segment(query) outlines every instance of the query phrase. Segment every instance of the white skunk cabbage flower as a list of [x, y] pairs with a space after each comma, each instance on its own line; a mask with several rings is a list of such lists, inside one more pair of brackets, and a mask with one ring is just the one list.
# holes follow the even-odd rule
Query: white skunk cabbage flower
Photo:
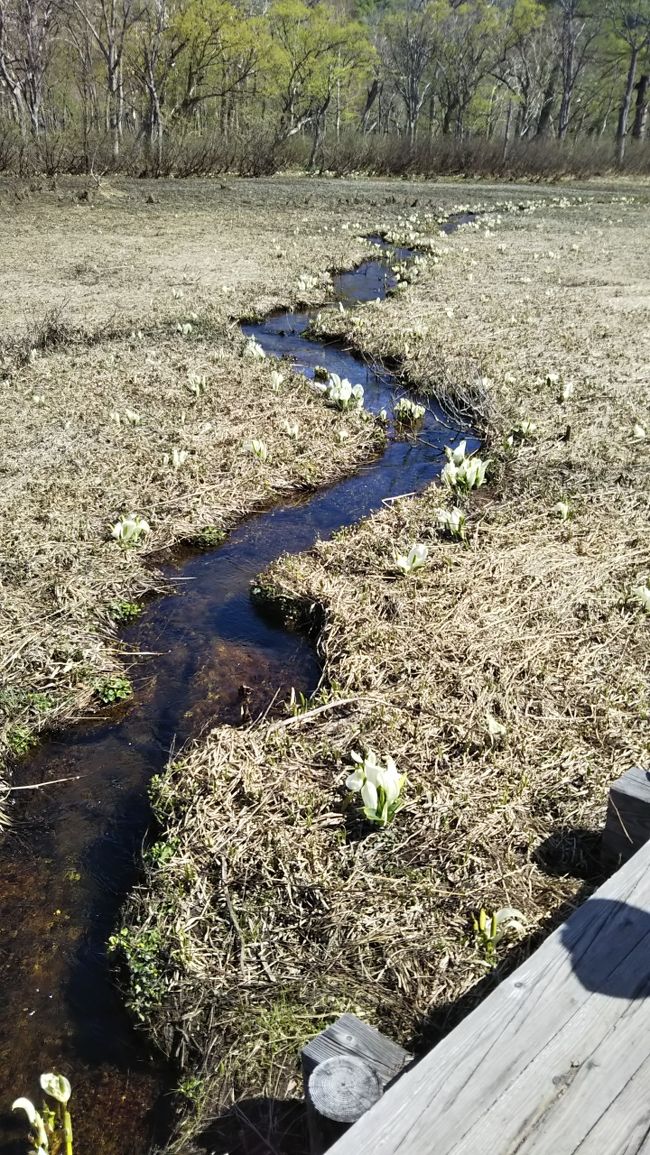
[[121, 544], [127, 546], [136, 544], [140, 537], [150, 532], [150, 527], [147, 521], [134, 513], [121, 519], [112, 527], [111, 536]]
[[647, 436], [645, 428], [640, 424], [636, 423], [633, 430], [634, 440], [644, 440]]
[[506, 735], [506, 726], [501, 723], [488, 711], [486, 711], [486, 717], [488, 732], [492, 741]]
[[126, 409], [124, 415], [129, 424], [136, 426], [141, 424], [142, 418], [141, 414], [134, 410]]
[[187, 389], [197, 398], [201, 396], [205, 393], [207, 383], [207, 379], [206, 375], [200, 375], [193, 372], [189, 372], [186, 384]]
[[632, 598], [640, 605], [641, 609], [647, 613], [650, 613], [650, 587], [646, 582], [646, 584], [634, 587], [631, 592]]
[[535, 433], [537, 429], [537, 424], [527, 419], [523, 419], [515, 429], [514, 433], [523, 439], [530, 439]]
[[461, 468], [461, 473], [464, 473], [465, 483], [465, 487], [468, 489], [478, 488], [484, 484], [488, 462], [482, 461], [479, 457], [466, 458]]
[[280, 386], [284, 380], [284, 375], [277, 371], [278, 370], [273, 370], [270, 375], [271, 387], [274, 392], [278, 391]]
[[458, 476], [459, 472], [457, 467], [453, 461], [449, 460], [443, 468], [441, 472], [441, 477], [444, 484], [451, 488], [456, 488], [458, 481]]
[[49, 1142], [43, 1119], [30, 1100], [24, 1097], [20, 1097], [12, 1103], [12, 1110], [23, 1110], [27, 1116], [31, 1128], [39, 1148], [47, 1152], [49, 1148]]
[[245, 344], [243, 352], [243, 356], [254, 359], [261, 359], [265, 358], [265, 353], [261, 345], [251, 337], [250, 337]]
[[171, 464], [172, 468], [176, 471], [187, 461], [188, 455], [188, 451], [173, 448], [171, 455], [168, 453], [163, 454], [163, 464], [167, 465]]
[[260, 462], [264, 462], [268, 459], [269, 451], [267, 444], [262, 439], [252, 439], [244, 443], [244, 449], [252, 453]]
[[406, 777], [398, 773], [394, 760], [388, 755], [383, 766], [379, 761], [374, 751], [369, 750], [365, 756], [352, 751], [351, 757], [357, 768], [346, 780], [346, 785], [349, 790], [360, 793], [364, 806], [364, 814], [371, 821], [383, 826], [390, 822], [399, 808], [399, 799]]
[[69, 1101], [72, 1091], [70, 1082], [65, 1076], [54, 1073], [45, 1073], [40, 1076], [40, 1084], [43, 1091], [51, 1097], [64, 1105]]
[[407, 554], [401, 555], [396, 555], [395, 560], [398, 569], [405, 575], [406, 575], [424, 566], [428, 557], [428, 548], [426, 544], [422, 543], [415, 543], [410, 549]]
[[465, 538], [466, 517], [465, 513], [456, 506], [450, 510], [442, 508], [437, 510], [437, 518], [438, 528], [442, 531], [448, 533], [452, 538]]
[[557, 502], [553, 508], [554, 511], [563, 522], [569, 519], [571, 512], [571, 508], [568, 502], [563, 500]]
[[285, 421], [283, 426], [289, 436], [294, 439], [297, 439], [299, 435], [299, 424], [296, 422]]
[[413, 402], [406, 398], [402, 398], [394, 405], [394, 414], [396, 419], [403, 424], [414, 424], [425, 415], [425, 406]]
[[302, 274], [298, 280], [298, 289], [300, 292], [311, 291], [318, 285], [318, 278], [307, 274]]
[[466, 447], [467, 443], [464, 439], [456, 448], [445, 447], [445, 454], [448, 461], [453, 463], [456, 466], [460, 466], [463, 462], [466, 456]]
[[340, 378], [338, 374], [332, 373], [324, 390], [329, 401], [338, 408], [345, 410], [353, 408], [362, 408], [364, 401], [364, 390], [362, 385], [358, 384], [352, 385], [348, 379]]
[[560, 395], [560, 400], [563, 402], [567, 402], [573, 395], [575, 391], [575, 386], [571, 381], [567, 381], [563, 383]]

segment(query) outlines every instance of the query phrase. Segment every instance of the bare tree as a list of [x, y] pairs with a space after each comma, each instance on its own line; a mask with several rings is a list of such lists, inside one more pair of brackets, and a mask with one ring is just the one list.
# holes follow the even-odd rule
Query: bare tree
[[16, 0], [12, 6], [10, 0], [0, 0], [0, 81], [10, 94], [17, 118], [24, 131], [28, 123], [34, 136], [38, 136], [42, 126], [43, 89], [46, 72], [51, 58], [55, 29], [55, 12], [53, 0]]
[[650, 49], [650, 0], [609, 0], [607, 8], [609, 22], [616, 38], [624, 46], [627, 59], [627, 74], [618, 118], [616, 138], [617, 146], [617, 162], [622, 165], [624, 157], [629, 115], [635, 86], [637, 68], [640, 60]]
[[141, 0], [72, 0], [73, 9], [86, 27], [98, 48], [105, 65], [107, 85], [107, 101], [106, 112], [107, 128], [111, 135], [113, 160], [119, 159], [122, 130], [123, 103], [122, 70], [128, 33], [142, 17]]
[[414, 142], [419, 117], [432, 82], [431, 78], [424, 80], [437, 44], [435, 20], [430, 5], [418, 5], [411, 0], [407, 0], [406, 5], [386, 19], [383, 30], [386, 62], [391, 73], [394, 86], [403, 101], [406, 115], [407, 131], [410, 141]]
[[589, 7], [588, 0], [559, 0], [559, 17], [558, 42], [560, 73], [562, 88], [557, 134], [561, 140], [566, 137], [571, 120], [572, 104], [577, 84], [580, 76], [590, 59], [590, 51], [600, 31], [600, 23], [593, 8]]

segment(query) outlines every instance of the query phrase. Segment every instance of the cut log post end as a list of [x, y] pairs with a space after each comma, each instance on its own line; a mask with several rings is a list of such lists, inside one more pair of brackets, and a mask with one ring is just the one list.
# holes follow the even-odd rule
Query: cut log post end
[[320, 1115], [337, 1122], [351, 1124], [361, 1117], [380, 1097], [383, 1092], [378, 1074], [366, 1063], [357, 1057], [341, 1055], [329, 1058], [318, 1065], [309, 1077], [308, 1091], [311, 1102]]
[[303, 1047], [302, 1060], [311, 1155], [321, 1155], [380, 1099], [385, 1087], [398, 1077], [412, 1057], [407, 1051], [353, 1015], [346, 1013]]

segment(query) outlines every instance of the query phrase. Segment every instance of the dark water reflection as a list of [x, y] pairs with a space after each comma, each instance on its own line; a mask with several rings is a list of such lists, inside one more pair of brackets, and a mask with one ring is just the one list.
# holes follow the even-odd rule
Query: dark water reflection
[[[133, 703], [106, 721], [97, 720], [49, 740], [18, 768], [15, 783], [23, 785], [74, 776], [74, 781], [13, 794], [13, 828], [0, 848], [0, 1104], [5, 1111], [18, 1094], [36, 1098], [39, 1072], [58, 1068], [72, 1080], [77, 1151], [97, 1155], [140, 1155], [168, 1130], [170, 1073], [148, 1055], [143, 1038], [133, 1030], [109, 975], [105, 946], [127, 892], [136, 880], [142, 843], [151, 817], [146, 794], [149, 778], [164, 767], [170, 751], [212, 724], [239, 722], [241, 684], [250, 686], [252, 715], [287, 697], [292, 686], [307, 692], [316, 685], [320, 673], [313, 650], [305, 639], [275, 626], [252, 604], [249, 584], [281, 551], [297, 552], [377, 509], [385, 498], [420, 489], [439, 473], [444, 445], [457, 442], [461, 431], [449, 428], [442, 411], [428, 409], [419, 440], [390, 440], [382, 456], [327, 491], [289, 502], [245, 521], [218, 550], [190, 553], [166, 570], [172, 592], [149, 605], [138, 624], [125, 633], [129, 645], [157, 655], [139, 660], [132, 674], [137, 689]], [[377, 412], [392, 405], [395, 381], [338, 347], [315, 343], [302, 336], [309, 316], [285, 314], [245, 328], [271, 355], [288, 356], [309, 375], [317, 363], [364, 385], [367, 409]], [[374, 299], [392, 285], [388, 266], [379, 259], [337, 279], [337, 293], [345, 301]], [[0, 1154], [21, 1155], [25, 1149], [24, 1116], [0, 1115]]]

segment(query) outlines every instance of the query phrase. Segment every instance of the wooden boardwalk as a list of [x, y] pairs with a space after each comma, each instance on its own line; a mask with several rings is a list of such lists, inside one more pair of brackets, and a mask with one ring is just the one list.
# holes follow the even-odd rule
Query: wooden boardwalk
[[544, 1155], [650, 1155], [650, 843], [645, 844], [520, 967], [426, 1057], [400, 1077], [375, 1105], [330, 1148], [332, 1155]]

